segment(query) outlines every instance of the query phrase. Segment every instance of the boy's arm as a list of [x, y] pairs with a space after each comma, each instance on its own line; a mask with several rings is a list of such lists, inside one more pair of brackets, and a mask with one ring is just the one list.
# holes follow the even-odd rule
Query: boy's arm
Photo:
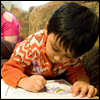
[[6, 62], [1, 70], [1, 74], [3, 79], [5, 83], [14, 87], [17, 87], [17, 84], [20, 79], [24, 77], [28, 77], [28, 76], [24, 74], [25, 67], [30, 65], [31, 63], [32, 56], [27, 55], [32, 51], [28, 48], [30, 48], [30, 46], [26, 48], [26, 47], [28, 43], [27, 39], [25, 40], [21, 43], [19, 43], [17, 44], [11, 57], [8, 62]]
[[10, 58], [10, 60], [4, 64], [3, 68], [1, 70], [1, 74], [3, 79], [5, 83], [12, 86], [16, 88], [17, 86], [18, 81], [22, 78], [25, 77], [29, 77], [25, 75], [24, 72], [24, 68], [23, 68], [17, 64], [16, 63], [13, 59], [14, 58]]
[[86, 81], [86, 82], [90, 82], [90, 80], [88, 76], [87, 77], [86, 72], [84, 68], [83, 69], [83, 65], [81, 61], [79, 60], [77, 60], [76, 63], [72, 64], [74, 65], [69, 65], [71, 66], [67, 69], [65, 75], [66, 73], [66, 80], [70, 82], [72, 85], [75, 81], [79, 80]]

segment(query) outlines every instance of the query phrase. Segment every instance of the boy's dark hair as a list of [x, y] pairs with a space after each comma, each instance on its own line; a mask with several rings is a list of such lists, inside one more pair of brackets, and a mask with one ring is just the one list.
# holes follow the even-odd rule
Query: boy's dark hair
[[97, 39], [99, 32], [99, 19], [97, 15], [92, 11], [88, 8], [79, 4], [72, 2], [69, 3], [65, 3], [60, 7], [56, 10], [49, 21], [49, 23], [47, 29], [48, 30], [47, 32], [48, 36], [50, 33], [55, 33], [53, 34], [57, 35], [57, 39], [60, 38], [61, 38], [59, 45], [61, 45], [62, 42], [63, 44], [63, 48], [64, 48], [66, 52], [68, 47], [69, 48], [70, 46], [70, 52], [72, 52], [73, 50], [74, 54], [73, 52], [73, 57], [78, 57], [91, 49], [95, 43], [95, 42]]

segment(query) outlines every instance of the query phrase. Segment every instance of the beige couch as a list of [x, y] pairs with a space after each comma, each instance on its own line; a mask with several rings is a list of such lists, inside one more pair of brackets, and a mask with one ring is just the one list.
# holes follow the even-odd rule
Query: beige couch
[[[14, 5], [11, 6], [11, 8], [10, 12], [14, 14], [18, 20], [19, 21], [19, 25], [21, 40], [23, 40], [28, 36], [31, 34], [33, 34], [41, 29], [44, 29], [46, 25], [46, 22], [48, 22], [54, 11], [60, 6], [64, 3], [67, 2], [71, 2], [69, 1], [52, 1], [48, 3], [37, 7], [34, 6], [29, 8], [29, 11], [26, 11], [21, 9]], [[82, 62], [83, 60], [83, 65], [86, 71], [88, 76], [90, 77], [91, 83], [92, 84], [99, 89], [99, 36], [98, 39], [95, 44], [93, 48], [88, 52], [84, 54], [83, 58]], [[91, 2], [93, 1], [74, 1], [72, 2], [76, 2], [86, 6], [90, 8], [95, 11], [95, 12], [99, 17], [99, 2], [97, 1]], [[98, 90], [98, 94], [99, 96], [99, 92]]]

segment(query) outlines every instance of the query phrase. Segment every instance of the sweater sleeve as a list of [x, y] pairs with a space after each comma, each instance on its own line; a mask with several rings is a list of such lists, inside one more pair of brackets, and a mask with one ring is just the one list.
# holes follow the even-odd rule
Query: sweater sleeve
[[1, 75], [5, 83], [16, 88], [17, 88], [17, 84], [20, 79], [24, 77], [28, 77], [24, 72], [26, 67], [29, 66], [30, 66], [32, 57], [33, 56], [28, 54], [33, 50], [29, 49], [32, 47], [28, 45], [29, 43], [28, 37], [27, 39], [22, 42], [17, 44], [11, 57], [8, 61], [9, 62], [6, 62], [1, 70]]
[[66, 80], [70, 82], [72, 85], [79, 77], [83, 77], [87, 79], [88, 79], [89, 83], [90, 81], [90, 80], [88, 76], [87, 77], [86, 72], [84, 68], [83, 69], [83, 65], [80, 59], [79, 58], [75, 59], [75, 61], [70, 62], [72, 63], [68, 69], [67, 69], [65, 73], [66, 77]]

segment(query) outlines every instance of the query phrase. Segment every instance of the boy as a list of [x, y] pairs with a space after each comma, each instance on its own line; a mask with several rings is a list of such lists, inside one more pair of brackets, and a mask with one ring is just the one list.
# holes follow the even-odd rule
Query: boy
[[[97, 89], [89, 83], [90, 81], [88, 76], [86, 76], [86, 73], [82, 65], [81, 59], [81, 55], [88, 51], [92, 48], [94, 44], [97, 39], [99, 32], [99, 20], [97, 16], [91, 11], [88, 8], [72, 2], [70, 3], [66, 3], [64, 4], [56, 10], [49, 21], [46, 25], [46, 29], [38, 31], [37, 33], [31, 35], [22, 42], [17, 44], [11, 57], [9, 61], [5, 63], [1, 71], [2, 77], [4, 79], [5, 83], [10, 85], [16, 88], [20, 87], [26, 90], [34, 92], [37, 92], [43, 88], [46, 84], [46, 79], [48, 78], [49, 79], [54, 78], [64, 73], [67, 81], [68, 81], [73, 84], [73, 85], [69, 92], [74, 94], [71, 96], [76, 96], [80, 90], [81, 91], [78, 97], [83, 97], [87, 92], [87, 97], [89, 98], [96, 95], [97, 91]], [[32, 58], [35, 58], [36, 61], [42, 76], [38, 75], [35, 69], [35, 68], [32, 64]]]

